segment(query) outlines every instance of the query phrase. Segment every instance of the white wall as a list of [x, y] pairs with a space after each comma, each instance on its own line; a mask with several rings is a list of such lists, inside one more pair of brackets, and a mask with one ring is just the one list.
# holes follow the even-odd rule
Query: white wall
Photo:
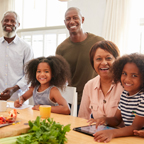
[[[7, 11], [8, 7], [8, 0], [0, 0], [0, 23], [4, 12]], [[1, 22], [0, 25], [0, 38], [2, 35], [2, 31]]]
[[[103, 23], [105, 11], [106, 4], [106, 0], [72, 0], [68, 2], [68, 7], [78, 7], [81, 11], [84, 17], [85, 17], [85, 21], [83, 25], [83, 28], [85, 32], [90, 32], [100, 36], [102, 36]], [[9, 3], [10, 4], [14, 1], [12, 0], [0, 0], [0, 13], [4, 13], [9, 7]], [[2, 33], [1, 27], [0, 28], [0, 37]]]
[[85, 21], [83, 25], [83, 28], [85, 32], [90, 32], [97, 35], [102, 36], [102, 32], [103, 26], [104, 17], [106, 5], [106, 0], [72, 0], [68, 2], [68, 7], [78, 7], [81, 11], [84, 17], [85, 17]]
[[[6, 12], [8, 10], [12, 10], [14, 5], [13, 0], [0, 0], [0, 23], [2, 18], [2, 17], [5, 11]], [[1, 22], [0, 25], [0, 38], [2, 35], [2, 31]]]

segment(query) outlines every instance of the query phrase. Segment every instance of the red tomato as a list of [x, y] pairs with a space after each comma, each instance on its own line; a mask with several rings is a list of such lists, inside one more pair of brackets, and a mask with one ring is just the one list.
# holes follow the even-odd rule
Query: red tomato
[[0, 120], [0, 124], [3, 124], [3, 122], [4, 121]]
[[6, 123], [6, 119], [4, 117], [0, 117], [0, 124]]

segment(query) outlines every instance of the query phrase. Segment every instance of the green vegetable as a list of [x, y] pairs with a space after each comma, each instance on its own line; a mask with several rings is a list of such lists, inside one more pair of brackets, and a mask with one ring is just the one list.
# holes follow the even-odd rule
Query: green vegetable
[[[0, 140], [0, 144], [16, 144], [17, 138], [21, 136], [13, 136], [15, 137], [11, 137], [1, 138]], [[24, 136], [29, 135], [27, 134], [23, 134], [25, 135], [21, 135]]]
[[70, 124], [69, 124], [65, 126], [61, 125], [62, 124], [57, 123], [51, 119], [49, 118], [42, 121], [41, 122], [40, 117], [37, 117], [35, 121], [29, 121], [29, 124], [30, 128], [27, 134], [24, 134], [20, 136], [10, 137], [0, 139], [0, 144], [64, 144], [67, 140], [65, 136], [67, 131], [68, 133], [70, 130]]
[[65, 137], [67, 131], [68, 133], [70, 130], [70, 124], [69, 124], [65, 126], [61, 125], [62, 124], [57, 123], [51, 119], [49, 118], [42, 121], [41, 121], [39, 116], [38, 116], [35, 121], [29, 121], [29, 124], [30, 128], [28, 132], [30, 134], [22, 137], [18, 137], [17, 140], [17, 144], [65, 144], [63, 143], [67, 141], [66, 135]]

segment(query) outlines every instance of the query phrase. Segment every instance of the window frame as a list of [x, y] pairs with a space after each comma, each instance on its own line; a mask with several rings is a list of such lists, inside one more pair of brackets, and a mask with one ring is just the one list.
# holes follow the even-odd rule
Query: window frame
[[[30, 36], [31, 40], [30, 41], [32, 48], [33, 46], [33, 36], [36, 35], [42, 35], [43, 37], [43, 55], [44, 57], [44, 52], [46, 48], [44, 47], [46, 46], [45, 37], [46, 34], [56, 34], [56, 48], [58, 45], [58, 35], [61, 34], [66, 34], [66, 39], [68, 36], [68, 32], [66, 28], [64, 22], [63, 25], [53, 26], [47, 26], [47, 6], [48, 0], [46, 0], [46, 4], [45, 19], [45, 26], [43, 27], [27, 28], [23, 28], [24, 24], [23, 21], [25, 20], [23, 19], [24, 13], [24, 0], [21, 1], [22, 5], [22, 9], [21, 12], [22, 18], [20, 19], [22, 19], [20, 23], [21, 23], [21, 27], [19, 29], [18, 27], [17, 33], [19, 37], [23, 38], [25, 36]], [[68, 2], [67, 4], [67, 9], [68, 7]]]
[[[19, 35], [22, 39], [24, 36], [31, 36], [31, 40], [30, 42], [34, 52], [33, 43], [33, 36], [36, 35], [42, 35], [43, 37], [43, 48], [42, 46], [43, 52], [42, 51], [43, 55], [42, 56], [46, 55], [44, 54], [46, 47], [45, 48], [46, 44], [45, 37], [47, 34], [56, 34], [56, 47], [58, 46], [58, 35], [61, 34], [66, 34], [66, 39], [68, 36], [68, 32], [65, 26], [54, 26], [52, 27], [37, 28], [27, 29], [20, 29], [17, 31], [18, 37]], [[56, 50], [56, 48], [54, 49]]]

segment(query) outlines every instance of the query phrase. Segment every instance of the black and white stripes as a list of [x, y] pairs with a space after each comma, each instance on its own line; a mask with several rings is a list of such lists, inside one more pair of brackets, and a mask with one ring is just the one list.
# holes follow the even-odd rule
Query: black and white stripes
[[127, 91], [123, 91], [122, 96], [121, 94], [120, 102], [118, 108], [120, 111], [121, 109], [121, 115], [125, 125], [126, 126], [132, 125], [134, 119], [136, 115], [141, 116], [139, 117], [144, 117], [144, 92], [139, 92], [134, 95], [130, 96], [128, 96], [128, 92]]

